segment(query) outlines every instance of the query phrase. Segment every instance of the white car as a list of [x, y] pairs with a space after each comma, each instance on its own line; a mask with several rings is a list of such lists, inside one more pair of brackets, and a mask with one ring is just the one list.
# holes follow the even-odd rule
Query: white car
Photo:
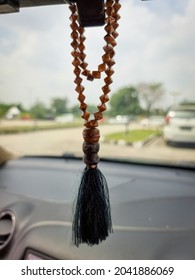
[[195, 106], [183, 105], [179, 106], [177, 106], [170, 109], [166, 117], [166, 125], [165, 125], [163, 133], [164, 139], [167, 143], [173, 142], [184, 143], [194, 143], [195, 145]]

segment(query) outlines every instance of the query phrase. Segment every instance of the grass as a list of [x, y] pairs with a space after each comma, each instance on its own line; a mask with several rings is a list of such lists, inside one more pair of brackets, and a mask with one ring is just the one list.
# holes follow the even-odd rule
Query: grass
[[123, 140], [127, 142], [128, 143], [132, 143], [142, 141], [144, 141], [150, 137], [159, 135], [160, 137], [161, 133], [159, 130], [151, 129], [138, 129], [136, 130], [131, 130], [127, 132], [121, 132], [109, 134], [105, 136], [105, 140], [108, 141], [112, 140], [115, 141]]

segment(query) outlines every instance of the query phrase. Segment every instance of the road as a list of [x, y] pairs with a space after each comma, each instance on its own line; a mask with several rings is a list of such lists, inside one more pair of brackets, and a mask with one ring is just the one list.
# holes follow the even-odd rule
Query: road
[[[82, 127], [78, 128], [73, 128], [54, 130], [42, 131], [9, 135], [0, 135], [0, 145], [4, 147], [18, 155], [26, 155], [24, 154], [33, 155], [61, 155], [65, 152], [69, 153], [73, 153], [76, 155], [82, 155], [81, 149], [83, 140], [82, 137]], [[166, 146], [161, 138], [159, 138], [152, 142], [142, 147], [143, 146], [138, 145], [134, 147], [122, 145], [118, 145], [109, 143], [101, 143], [100, 156], [105, 157], [133, 159], [155, 160], [177, 162], [184, 162], [191, 161], [195, 162], [195, 149], [191, 148], [172, 147]], [[102, 125], [100, 127], [102, 140], [105, 134], [124, 130], [124, 125]]]

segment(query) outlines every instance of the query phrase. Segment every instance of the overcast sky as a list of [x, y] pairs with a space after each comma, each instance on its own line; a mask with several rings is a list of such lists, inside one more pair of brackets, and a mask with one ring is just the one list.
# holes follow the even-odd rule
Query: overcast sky
[[[112, 92], [124, 86], [135, 85], [140, 82], [162, 82], [166, 91], [164, 101], [165, 105], [173, 103], [173, 94], [178, 93], [177, 101], [184, 99], [195, 100], [195, 0], [156, 0], [143, 2], [139, 0], [121, 0], [122, 5], [118, 42], [115, 59], [116, 63], [113, 77]], [[16, 102], [28, 107], [39, 100], [48, 104], [52, 97], [67, 97], [70, 105], [77, 104], [77, 95], [74, 90], [72, 59], [71, 55], [69, 19], [70, 13], [67, 5], [22, 9], [18, 14], [0, 15], [0, 102]], [[93, 69], [101, 62], [102, 48], [104, 44], [103, 37], [104, 33], [102, 27], [90, 28], [86, 31], [87, 41], [87, 51], [89, 64]], [[88, 103], [99, 103], [98, 98], [101, 92], [102, 83], [85, 82]]]

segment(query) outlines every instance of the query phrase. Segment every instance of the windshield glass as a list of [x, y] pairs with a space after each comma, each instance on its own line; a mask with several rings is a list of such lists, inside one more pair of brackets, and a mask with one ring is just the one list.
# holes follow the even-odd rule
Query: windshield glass
[[177, 118], [184, 118], [191, 119], [195, 119], [195, 109], [194, 111], [192, 110], [186, 110], [184, 111], [180, 111], [170, 112], [170, 116]]
[[[191, 106], [195, 105], [195, 85], [194, 81], [195, 65], [194, 61], [195, 53], [195, 1], [191, 0], [147, 1], [136, 1], [122, 0], [121, 5], [117, 42], [114, 59], [116, 63], [113, 67], [115, 72], [112, 77], [113, 82], [110, 86], [109, 100], [106, 104], [107, 109], [103, 114], [103, 119], [99, 121], [99, 126], [101, 137], [100, 157], [162, 163], [184, 164], [191, 166], [195, 164], [195, 123], [191, 122], [190, 127], [170, 125], [167, 115], [172, 106], [180, 105]], [[82, 157], [82, 137], [83, 121], [79, 107], [78, 94], [75, 90], [75, 77], [73, 72], [70, 19], [70, 11], [67, 4], [54, 6], [27, 8], [21, 9], [19, 13], [0, 15], [0, 146], [17, 155], [57, 155], [70, 154]], [[103, 26], [87, 28], [85, 34], [86, 39], [85, 44], [86, 61], [92, 70], [96, 70], [98, 65], [102, 63], [105, 31]], [[97, 111], [97, 106], [100, 102], [105, 77], [96, 81], [84, 80], [85, 93], [89, 111], [93, 113]], [[175, 112], [175, 116], [193, 119], [195, 111], [181, 111]]]

